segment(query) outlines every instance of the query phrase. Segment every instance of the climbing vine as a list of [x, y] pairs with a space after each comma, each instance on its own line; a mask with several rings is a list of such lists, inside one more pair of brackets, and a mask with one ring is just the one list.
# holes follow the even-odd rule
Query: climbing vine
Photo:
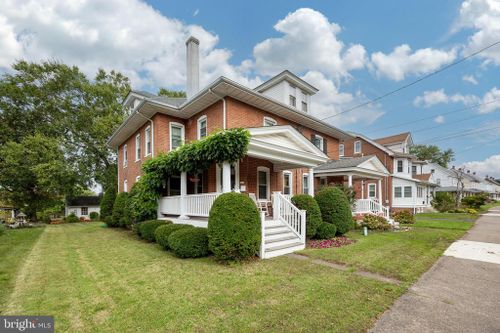
[[247, 152], [250, 139], [250, 132], [245, 129], [237, 128], [216, 132], [200, 140], [185, 144], [173, 151], [166, 153], [162, 153], [144, 163], [142, 168], [143, 174], [140, 179], [133, 187], [131, 193], [131, 207], [136, 221], [141, 221], [156, 217], [157, 200], [159, 197], [167, 179], [171, 176], [178, 175], [182, 172], [192, 173], [208, 169], [212, 163], [221, 163], [225, 161], [233, 163], [245, 156]]

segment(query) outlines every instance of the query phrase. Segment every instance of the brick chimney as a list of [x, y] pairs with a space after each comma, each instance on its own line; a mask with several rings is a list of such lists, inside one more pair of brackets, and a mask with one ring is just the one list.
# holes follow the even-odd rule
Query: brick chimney
[[186, 93], [188, 99], [193, 97], [199, 90], [199, 40], [192, 36], [186, 41], [186, 55], [187, 53], [186, 62], [187, 67], [186, 74], [187, 81], [186, 84]]

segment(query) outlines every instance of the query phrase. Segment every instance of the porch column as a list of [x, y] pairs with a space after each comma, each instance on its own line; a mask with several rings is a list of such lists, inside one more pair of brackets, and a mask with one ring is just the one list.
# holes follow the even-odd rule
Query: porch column
[[186, 215], [186, 205], [187, 185], [187, 174], [186, 172], [182, 172], [180, 178], [180, 190], [181, 194], [180, 203], [180, 214], [179, 219], [189, 219], [189, 216]]
[[382, 198], [382, 180], [380, 179], [378, 179], [378, 196], [379, 202], [382, 206], [383, 205]]
[[224, 193], [231, 192], [231, 165], [227, 162], [223, 162], [222, 167], [222, 192]]
[[352, 188], [353, 186], [353, 178], [352, 174], [348, 174], [348, 187]]
[[314, 196], [314, 169], [312, 168], [309, 169], [308, 186], [308, 194], [312, 196]]

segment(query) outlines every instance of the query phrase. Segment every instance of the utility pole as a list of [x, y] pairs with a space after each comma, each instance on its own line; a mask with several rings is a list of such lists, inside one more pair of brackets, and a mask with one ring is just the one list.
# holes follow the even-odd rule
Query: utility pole
[[457, 190], [456, 189], [455, 207], [458, 208], [460, 207], [465, 185], [463, 180], [464, 180], [467, 171], [466, 171], [465, 167], [461, 167], [457, 169], [453, 165], [451, 170], [454, 175], [453, 177], [456, 181], [457, 182], [456, 186]]

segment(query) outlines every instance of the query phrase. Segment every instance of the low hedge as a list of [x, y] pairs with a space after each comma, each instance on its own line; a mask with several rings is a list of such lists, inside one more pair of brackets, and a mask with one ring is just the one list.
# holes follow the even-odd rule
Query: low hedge
[[144, 239], [150, 242], [154, 242], [155, 240], [155, 232], [156, 230], [159, 226], [172, 223], [171, 221], [161, 220], [148, 220], [150, 221], [145, 221], [140, 223], [136, 226], [138, 235], [143, 239]]
[[364, 215], [363, 220], [361, 224], [362, 227], [366, 227], [371, 230], [389, 230], [391, 226], [388, 222], [384, 217], [370, 214], [366, 214], [368, 215]]
[[209, 249], [208, 230], [205, 228], [191, 227], [193, 228], [182, 228], [172, 233], [168, 238], [168, 242], [169, 246], [178, 257], [185, 258], [194, 258], [207, 256], [209, 253]]
[[182, 229], [190, 228], [194, 228], [193, 227], [192, 225], [184, 224], [165, 224], [167, 225], [162, 225], [157, 228], [154, 233], [156, 242], [166, 250], [170, 249], [168, 242], [168, 238], [172, 233]]
[[316, 238], [321, 239], [329, 239], [335, 237], [337, 230], [336, 226], [334, 224], [326, 223], [321, 223], [318, 227], [316, 233]]
[[80, 221], [78, 217], [73, 213], [69, 214], [65, 219], [65, 221], [68, 223], [75, 223]]
[[394, 220], [395, 221], [404, 224], [414, 224], [415, 222], [415, 216], [411, 213], [407, 211], [401, 211], [399, 212], [395, 212], [392, 216]]
[[321, 212], [317, 202], [312, 196], [305, 194], [300, 194], [292, 197], [291, 202], [301, 210], [306, 210], [306, 236], [309, 238], [316, 236], [317, 229], [323, 221], [322, 222]]

